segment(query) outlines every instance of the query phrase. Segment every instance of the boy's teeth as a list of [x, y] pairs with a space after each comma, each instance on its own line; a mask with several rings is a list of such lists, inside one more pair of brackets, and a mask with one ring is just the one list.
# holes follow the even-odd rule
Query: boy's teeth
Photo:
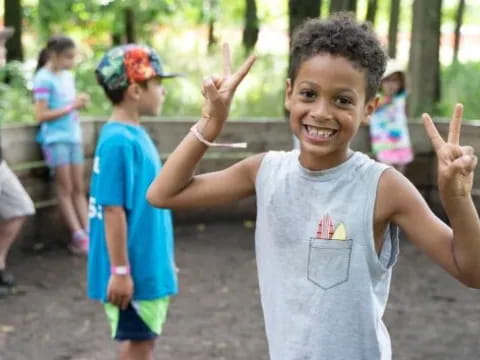
[[316, 136], [325, 137], [329, 137], [333, 134], [333, 130], [325, 129], [321, 129], [309, 126], [307, 126], [307, 130], [309, 134], [309, 135]]

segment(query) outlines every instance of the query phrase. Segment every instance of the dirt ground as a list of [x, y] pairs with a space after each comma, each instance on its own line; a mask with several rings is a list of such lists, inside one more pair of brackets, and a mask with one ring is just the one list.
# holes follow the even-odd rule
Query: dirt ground
[[[254, 256], [253, 229], [239, 222], [203, 226], [187, 225], [176, 227], [177, 260], [180, 271], [181, 294], [172, 300], [168, 321], [156, 350], [158, 360], [198, 360], [202, 359], [263, 360], [268, 358], [258, 291]], [[11, 260], [11, 266], [26, 293], [0, 300], [0, 360], [109, 360], [115, 358], [115, 344], [109, 339], [107, 325], [101, 307], [85, 298], [85, 260], [68, 255], [63, 249], [57, 248], [40, 254], [15, 253]], [[394, 360], [444, 359], [467, 360], [480, 359], [480, 292], [465, 288], [455, 282], [408, 244], [402, 244], [401, 255], [394, 274], [389, 305], [384, 317], [392, 337]]]

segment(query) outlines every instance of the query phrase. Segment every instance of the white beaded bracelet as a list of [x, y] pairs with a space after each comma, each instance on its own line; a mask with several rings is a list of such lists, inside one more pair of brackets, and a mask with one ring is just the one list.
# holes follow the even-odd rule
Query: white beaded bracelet
[[130, 273], [130, 268], [128, 265], [124, 265], [122, 266], [112, 266], [111, 269], [111, 274], [116, 275], [129, 275]]
[[234, 143], [221, 143], [211, 142], [205, 139], [202, 135], [198, 130], [198, 126], [196, 123], [190, 130], [191, 133], [202, 143], [209, 147], [215, 147], [236, 148], [244, 148], [248, 147], [246, 142]]

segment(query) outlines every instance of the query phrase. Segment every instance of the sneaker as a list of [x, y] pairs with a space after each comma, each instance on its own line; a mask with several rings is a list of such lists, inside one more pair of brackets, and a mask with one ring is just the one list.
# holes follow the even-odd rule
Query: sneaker
[[11, 288], [15, 286], [15, 280], [13, 274], [4, 269], [2, 270], [0, 270], [0, 286], [9, 287]]
[[78, 255], [87, 255], [88, 253], [89, 238], [87, 234], [82, 230], [78, 230], [72, 237], [72, 240], [69, 246], [69, 249], [73, 254]]
[[9, 288], [4, 286], [0, 286], [0, 299], [3, 298], [4, 298], [10, 295], [10, 290]]
[[0, 270], [0, 298], [5, 297], [13, 293], [15, 288], [15, 282], [14, 278], [12, 274], [3, 269], [4, 270]]

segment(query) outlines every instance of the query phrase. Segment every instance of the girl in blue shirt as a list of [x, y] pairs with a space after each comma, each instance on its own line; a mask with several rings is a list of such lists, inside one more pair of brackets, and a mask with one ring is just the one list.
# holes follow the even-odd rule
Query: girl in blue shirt
[[70, 250], [75, 253], [86, 254], [88, 250], [88, 228], [87, 203], [84, 189], [83, 176], [83, 152], [81, 130], [77, 111], [85, 107], [90, 97], [86, 94], [76, 94], [74, 79], [70, 70], [74, 67], [75, 57], [75, 44], [70, 38], [63, 36], [56, 36], [49, 39], [47, 46], [40, 52], [33, 88], [35, 103], [35, 116], [40, 125], [37, 140], [41, 145], [47, 164], [53, 171], [57, 188], [57, 196], [60, 209], [72, 234], [71, 242], [69, 246]]

